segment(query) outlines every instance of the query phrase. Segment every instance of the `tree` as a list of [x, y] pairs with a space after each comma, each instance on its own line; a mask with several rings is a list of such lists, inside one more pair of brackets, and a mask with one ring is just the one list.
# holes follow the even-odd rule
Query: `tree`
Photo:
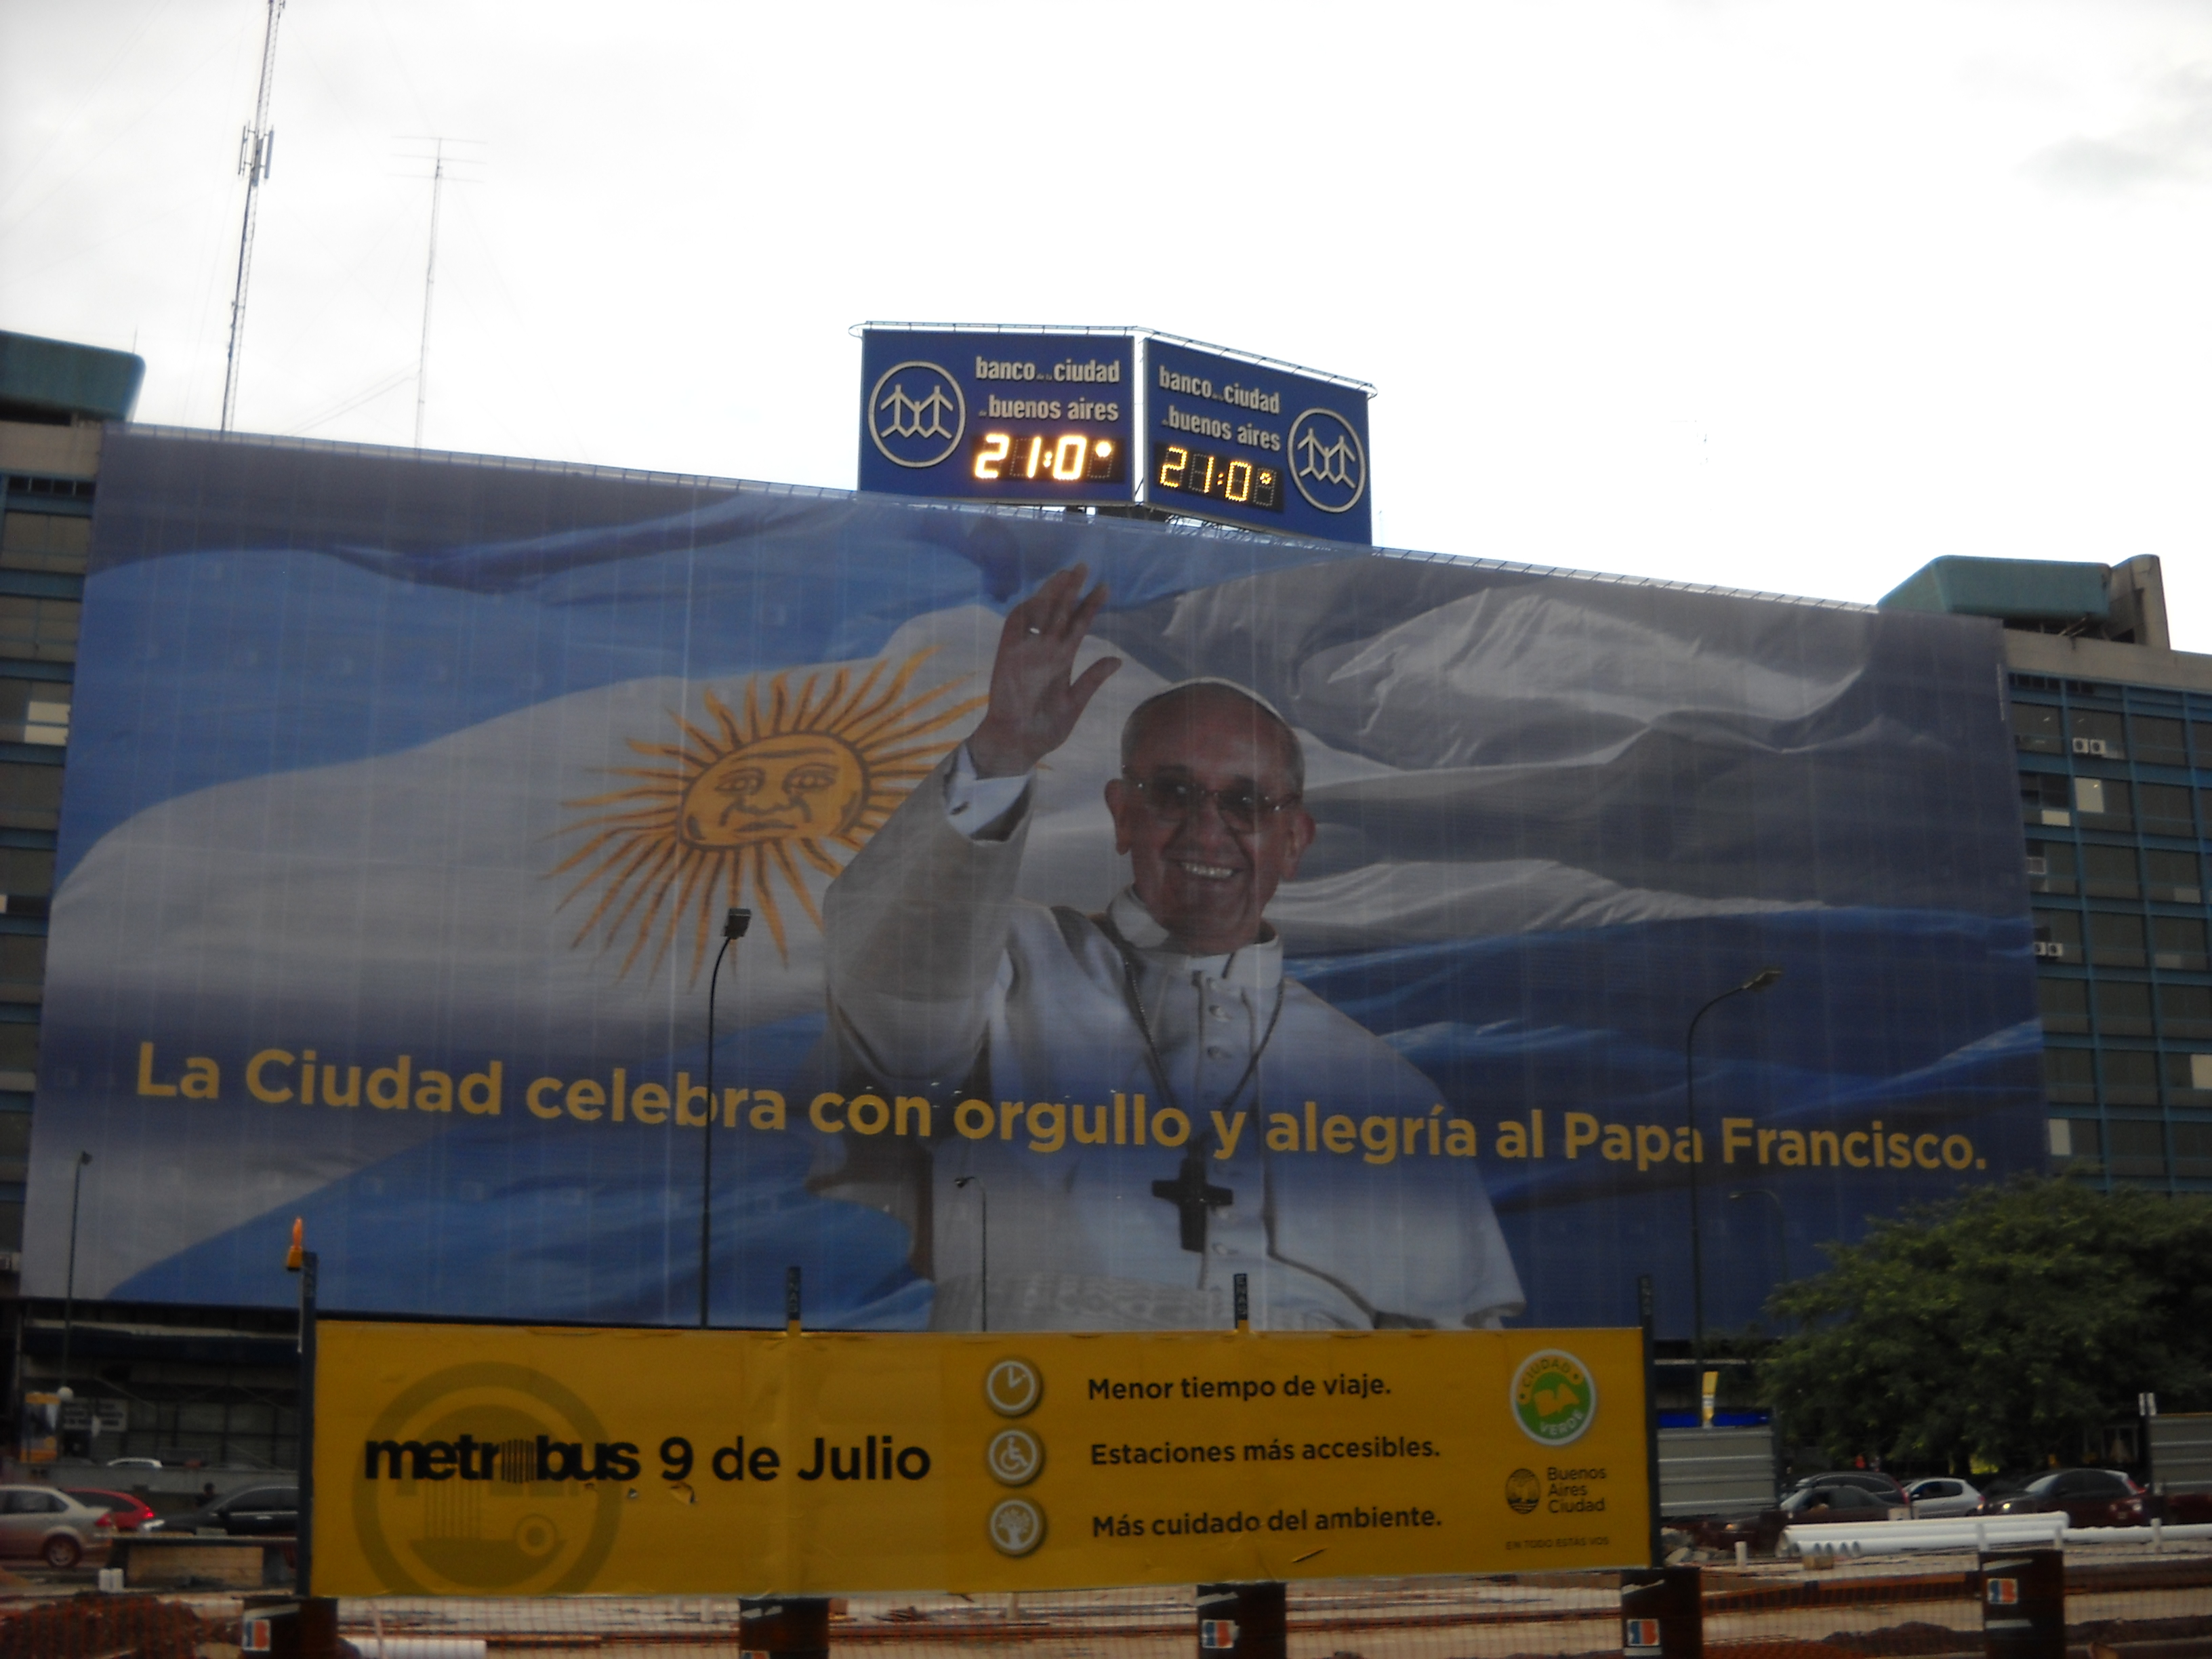
[[1798, 1322], [1797, 1333], [1777, 1342], [1761, 1370], [1765, 1393], [1797, 1441], [1821, 1443], [1832, 1459], [1871, 1451], [1899, 1466], [1964, 1468], [1973, 1460], [2010, 1468], [2077, 1455], [2082, 1429], [2135, 1415], [2138, 1391], [2155, 1390], [2162, 1409], [2212, 1409], [2212, 1202], [2124, 1191], [2106, 1195], [2068, 1179], [2025, 1177], [1877, 1223], [1859, 1244], [1824, 1246], [1832, 1265], [1826, 1273], [1778, 1288], [1769, 1309]]

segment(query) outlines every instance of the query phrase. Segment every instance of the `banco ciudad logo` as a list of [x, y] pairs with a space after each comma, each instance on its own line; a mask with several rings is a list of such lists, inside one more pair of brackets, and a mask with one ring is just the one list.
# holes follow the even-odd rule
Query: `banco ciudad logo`
[[1564, 1446], [1582, 1436], [1594, 1419], [1596, 1403], [1596, 1387], [1586, 1367], [1574, 1356], [1562, 1350], [1543, 1350], [1528, 1356], [1514, 1372], [1509, 1401], [1517, 1424], [1529, 1438], [1546, 1447]]
[[1331, 410], [1312, 407], [1301, 413], [1291, 424], [1288, 442], [1292, 480], [1304, 499], [1319, 510], [1335, 514], [1351, 510], [1363, 498], [1366, 482], [1366, 465], [1363, 444], [1349, 422]]
[[927, 468], [941, 463], [955, 453], [964, 433], [966, 414], [963, 392], [951, 374], [939, 364], [914, 359], [894, 365], [878, 378], [871, 390], [867, 411], [868, 428], [876, 447], [887, 459], [902, 467]]

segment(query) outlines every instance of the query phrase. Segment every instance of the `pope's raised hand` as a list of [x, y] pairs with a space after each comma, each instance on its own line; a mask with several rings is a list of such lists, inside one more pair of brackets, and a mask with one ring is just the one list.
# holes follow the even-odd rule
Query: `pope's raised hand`
[[1031, 597], [1012, 608], [1006, 619], [993, 668], [987, 713], [967, 744], [978, 777], [1016, 776], [1033, 769], [1042, 758], [1066, 742], [1094, 694], [1121, 665], [1120, 658], [1103, 657], [1071, 679], [1075, 656], [1107, 594], [1103, 584], [1084, 594], [1087, 568], [1079, 564], [1049, 577]]

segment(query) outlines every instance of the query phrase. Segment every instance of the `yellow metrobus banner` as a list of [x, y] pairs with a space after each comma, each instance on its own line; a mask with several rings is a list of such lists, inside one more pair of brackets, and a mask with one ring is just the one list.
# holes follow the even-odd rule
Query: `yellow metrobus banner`
[[1642, 1565], [1649, 1526], [1640, 1339], [1636, 1330], [949, 1335], [580, 1329], [325, 1320], [317, 1370], [313, 1516], [315, 1589], [321, 1594], [667, 1594], [1011, 1589]]

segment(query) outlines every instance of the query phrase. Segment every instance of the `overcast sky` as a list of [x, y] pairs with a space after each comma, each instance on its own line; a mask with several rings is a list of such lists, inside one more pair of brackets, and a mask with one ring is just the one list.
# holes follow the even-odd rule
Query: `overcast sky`
[[[1389, 5], [574, 4], [557, 0], [291, 0], [278, 32], [273, 175], [264, 193], [238, 413], [242, 428], [404, 445], [413, 435], [434, 135], [464, 159], [445, 200], [427, 379], [427, 446], [846, 487], [854, 483], [860, 319], [1140, 324], [1371, 380], [1376, 538], [1401, 546], [1868, 601], [1942, 553], [2165, 562], [2179, 644], [2212, 651], [2212, 4], [2151, 1]], [[234, 170], [258, 72], [266, 0], [0, 0], [0, 327], [137, 350], [149, 362], [140, 419], [216, 425], [243, 188]]]

